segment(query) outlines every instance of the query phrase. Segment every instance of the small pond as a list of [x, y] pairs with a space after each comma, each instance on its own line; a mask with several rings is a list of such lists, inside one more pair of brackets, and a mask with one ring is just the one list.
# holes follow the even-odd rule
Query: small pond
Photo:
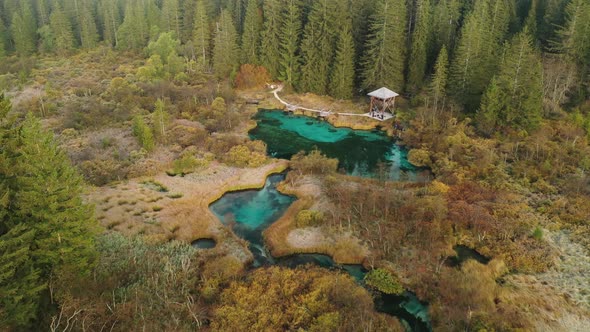
[[487, 264], [490, 260], [489, 258], [480, 254], [480, 253], [473, 249], [463, 245], [458, 245], [452, 248], [456, 251], [456, 256], [448, 257], [446, 265], [450, 267], [458, 267], [467, 260], [472, 259], [482, 264]]
[[265, 248], [262, 233], [268, 226], [280, 218], [291, 204], [295, 201], [295, 197], [282, 194], [276, 189], [276, 185], [285, 178], [285, 174], [273, 174], [268, 177], [264, 187], [259, 190], [246, 190], [226, 193], [224, 196], [210, 205], [211, 211], [221, 220], [223, 224], [231, 228], [235, 234], [242, 238], [250, 242], [250, 249], [253, 254], [255, 259], [254, 265], [255, 267], [265, 264], [272, 264], [274, 261]]
[[206, 238], [201, 238], [203, 239], [198, 239], [192, 242], [191, 244], [194, 248], [201, 249], [210, 249], [215, 247], [216, 245], [216, 241], [212, 239]]
[[254, 118], [257, 122], [257, 127], [251, 130], [249, 134], [251, 139], [264, 141], [267, 145], [268, 154], [277, 158], [289, 159], [299, 151], [309, 151], [316, 148], [329, 157], [339, 159], [339, 168], [344, 170], [347, 174], [359, 176], [374, 176], [381, 175], [393, 180], [426, 181], [429, 176], [428, 171], [418, 169], [407, 161], [407, 151], [395, 143], [395, 141], [380, 130], [369, 131], [335, 127], [326, 121], [306, 116], [294, 115], [279, 110], [260, 110]]
[[[295, 201], [295, 197], [282, 194], [276, 188], [277, 184], [285, 179], [285, 174], [276, 174], [268, 176], [264, 188], [257, 190], [247, 190], [227, 193], [210, 205], [211, 211], [228, 227], [232, 228], [235, 234], [251, 243], [249, 247], [254, 256], [253, 267], [275, 264], [292, 268], [302, 265], [311, 264], [330, 269], [338, 269], [345, 270], [362, 285], [366, 271], [359, 265], [338, 265], [328, 255], [312, 254], [301, 254], [275, 259], [270, 254], [265, 248], [262, 233], [266, 228], [281, 217], [291, 204]], [[376, 302], [376, 308], [380, 311], [398, 317], [409, 331], [429, 331], [427, 305], [420, 302], [412, 293], [407, 292], [399, 296], [392, 296], [381, 294]]]

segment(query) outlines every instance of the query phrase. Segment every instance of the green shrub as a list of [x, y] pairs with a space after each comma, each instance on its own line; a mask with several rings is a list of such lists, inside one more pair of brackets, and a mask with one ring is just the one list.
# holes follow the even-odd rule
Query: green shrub
[[318, 226], [323, 222], [324, 218], [323, 213], [318, 211], [310, 210], [302, 210], [297, 213], [295, 218], [296, 226], [301, 228], [306, 227]]
[[404, 290], [398, 278], [386, 270], [381, 268], [371, 270], [364, 278], [366, 284], [384, 293], [389, 294], [401, 294]]
[[144, 185], [148, 188], [159, 192], [167, 192], [169, 191], [167, 187], [160, 183], [154, 180], [148, 180], [141, 183]]
[[154, 149], [155, 145], [154, 137], [152, 131], [146, 124], [142, 116], [137, 115], [134, 119], [133, 126], [133, 133], [137, 138], [139, 143], [145, 150], [149, 152]]
[[209, 165], [209, 161], [201, 158], [197, 158], [193, 155], [189, 153], [184, 153], [177, 159], [173, 163], [173, 170], [166, 173], [171, 176], [178, 175], [183, 175], [191, 173], [198, 168], [205, 167]]
[[321, 154], [320, 150], [312, 150], [307, 156], [304, 152], [300, 152], [293, 156], [290, 164], [292, 169], [299, 172], [301, 174], [328, 174], [335, 173], [337, 169], [338, 165], [338, 159], [333, 158], [329, 158]]
[[543, 231], [541, 227], [537, 226], [534, 230], [532, 234], [533, 238], [537, 240], [541, 240], [543, 237]]
[[266, 162], [266, 157], [263, 153], [251, 151], [247, 145], [237, 145], [232, 147], [224, 158], [226, 163], [233, 166], [242, 167], [258, 167], [262, 165]]

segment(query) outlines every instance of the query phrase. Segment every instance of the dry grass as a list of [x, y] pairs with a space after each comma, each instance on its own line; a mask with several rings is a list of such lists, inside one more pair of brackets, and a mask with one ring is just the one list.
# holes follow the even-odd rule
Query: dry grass
[[299, 253], [316, 253], [330, 255], [338, 264], [361, 264], [369, 254], [367, 248], [361, 244], [359, 240], [346, 232], [334, 233], [328, 233], [323, 227], [315, 227], [297, 228], [295, 224], [295, 218], [298, 212], [305, 209], [325, 210], [326, 205], [321, 196], [321, 190], [316, 180], [311, 177], [300, 177], [291, 185], [281, 185], [278, 189], [283, 193], [296, 195], [299, 199], [290, 206], [283, 216], [269, 227], [263, 234], [267, 245], [272, 255], [276, 257], [286, 256]]
[[506, 284], [500, 296], [501, 301], [508, 306], [514, 306], [518, 308], [520, 314], [530, 321], [537, 331], [588, 331], [588, 326], [590, 326], [590, 313], [587, 308], [581, 307], [573, 300], [568, 296], [559, 296], [559, 290], [554, 288], [552, 285], [538, 279], [534, 276], [526, 275], [513, 275], [506, 278]]
[[[172, 238], [183, 241], [190, 242], [199, 238], [212, 238], [218, 243], [220, 250], [226, 250], [245, 263], [253, 258], [247, 250], [247, 244], [231, 233], [213, 214], [209, 209], [210, 204], [229, 191], [258, 188], [262, 188], [269, 174], [280, 172], [287, 168], [288, 163], [282, 159], [258, 168], [234, 168], [213, 162], [208, 168], [183, 177], [171, 177], [163, 173], [147, 178], [139, 178], [111, 186], [96, 188], [87, 196], [87, 200], [94, 203], [102, 218], [101, 223], [105, 227], [117, 220], [116, 230], [127, 235], [139, 234], [150, 237], [151, 241], [167, 241]], [[173, 194], [162, 192], [154, 188], [147, 189], [143, 183], [147, 180], [151, 180], [170, 190]], [[116, 201], [124, 201], [124, 204], [111, 206], [104, 197], [119, 197]]]

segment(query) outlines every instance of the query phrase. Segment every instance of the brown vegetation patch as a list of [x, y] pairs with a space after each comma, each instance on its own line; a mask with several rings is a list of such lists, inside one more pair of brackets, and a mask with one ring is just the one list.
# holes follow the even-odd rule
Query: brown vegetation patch
[[[96, 213], [102, 225], [127, 235], [141, 234], [148, 235], [163, 241], [173, 239], [190, 242], [198, 238], [212, 238], [218, 243], [221, 250], [227, 250], [244, 262], [251, 259], [251, 254], [247, 251], [245, 242], [234, 236], [209, 210], [209, 205], [228, 191], [263, 187], [267, 176], [285, 169], [287, 165], [285, 161], [276, 161], [261, 167], [244, 169], [229, 167], [217, 163], [211, 164], [209, 168], [195, 172], [184, 177], [172, 177], [161, 173], [151, 178], [139, 178], [107, 187], [96, 188], [88, 195], [87, 200], [96, 204]], [[166, 188], [169, 192], [159, 191], [153, 183]]]
[[311, 176], [293, 177], [290, 172], [286, 184], [279, 187], [282, 192], [296, 195], [299, 199], [290, 206], [283, 216], [269, 227], [264, 233], [264, 237], [272, 255], [276, 257], [280, 257], [300, 253], [319, 253], [329, 255], [339, 264], [361, 264], [368, 255], [368, 250], [355, 236], [343, 230], [337, 231], [323, 227], [309, 227], [297, 228], [296, 217], [299, 212], [306, 209], [312, 209], [316, 211], [326, 211], [331, 207], [322, 195], [320, 184], [318, 178]]

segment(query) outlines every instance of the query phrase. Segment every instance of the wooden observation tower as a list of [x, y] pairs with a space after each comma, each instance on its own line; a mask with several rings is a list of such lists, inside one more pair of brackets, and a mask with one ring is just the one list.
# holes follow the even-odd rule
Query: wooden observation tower
[[[367, 94], [371, 97], [369, 112], [370, 117], [378, 118], [382, 120], [386, 119], [393, 117], [393, 108], [395, 103], [395, 99], [399, 94], [385, 87], [380, 88]], [[389, 114], [385, 113], [389, 110]]]

